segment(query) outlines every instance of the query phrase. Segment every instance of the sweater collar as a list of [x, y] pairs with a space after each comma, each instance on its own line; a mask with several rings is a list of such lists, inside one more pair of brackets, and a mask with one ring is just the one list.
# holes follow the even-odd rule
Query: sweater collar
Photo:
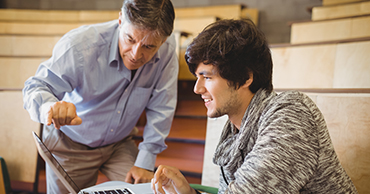
[[[256, 93], [252, 99], [243, 117], [239, 131], [239, 133], [232, 133], [235, 128], [232, 123], [228, 120], [224, 127], [217, 147], [214, 155], [213, 162], [218, 165], [222, 166], [227, 169], [237, 169], [236, 165], [240, 165], [238, 161], [240, 160], [241, 154], [240, 150], [251, 149], [255, 143], [255, 139], [253, 138], [257, 135], [258, 129], [258, 123], [263, 112], [266, 106], [273, 96], [277, 94], [274, 92], [269, 92], [260, 88]], [[248, 153], [250, 150], [249, 151], [243, 153]]]

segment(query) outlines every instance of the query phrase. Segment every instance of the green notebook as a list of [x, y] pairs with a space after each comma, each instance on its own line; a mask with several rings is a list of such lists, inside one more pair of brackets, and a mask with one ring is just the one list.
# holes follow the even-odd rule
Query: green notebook
[[204, 186], [199, 184], [190, 184], [190, 186], [194, 189], [199, 190], [197, 191], [213, 194], [217, 194], [218, 192], [218, 188], [208, 186]]

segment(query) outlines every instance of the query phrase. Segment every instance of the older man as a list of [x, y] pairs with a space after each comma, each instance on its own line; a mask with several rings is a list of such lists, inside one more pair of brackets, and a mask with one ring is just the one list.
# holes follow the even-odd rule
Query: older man
[[[43, 137], [45, 143], [52, 151], [54, 155], [65, 168], [80, 188], [84, 188], [96, 184], [99, 170], [111, 180], [118, 180], [135, 183], [148, 182], [153, 176], [156, 155], [166, 148], [164, 141], [170, 130], [177, 99], [177, 85], [178, 61], [175, 51], [175, 39], [171, 34], [173, 30], [174, 14], [174, 9], [170, 0], [125, 0], [121, 11], [118, 20], [94, 25], [83, 26], [67, 33], [55, 46], [52, 57], [40, 65], [35, 75], [27, 80], [23, 89], [24, 99], [24, 105], [33, 120], [44, 124]], [[137, 147], [132, 139], [137, 121], [145, 109], [147, 122], [144, 131], [144, 141]], [[47, 165], [47, 193], [66, 193], [67, 191]]]

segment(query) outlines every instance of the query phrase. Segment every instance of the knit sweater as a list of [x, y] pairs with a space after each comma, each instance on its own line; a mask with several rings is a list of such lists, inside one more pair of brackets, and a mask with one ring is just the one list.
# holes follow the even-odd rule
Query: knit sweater
[[285, 193], [336, 193], [357, 193], [356, 189], [351, 180], [341, 165], [334, 150], [323, 115], [312, 100], [306, 95], [296, 91], [283, 92], [278, 95], [274, 92], [270, 93], [260, 89], [254, 96], [244, 115], [239, 132], [230, 121], [226, 123], [213, 159], [215, 164], [221, 166], [219, 193]]

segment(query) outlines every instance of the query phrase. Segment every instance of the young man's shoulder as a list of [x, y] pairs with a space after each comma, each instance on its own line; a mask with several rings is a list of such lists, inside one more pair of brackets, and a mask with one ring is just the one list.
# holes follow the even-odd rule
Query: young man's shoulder
[[269, 112], [270, 114], [274, 114], [278, 112], [279, 114], [290, 115], [292, 116], [303, 112], [307, 113], [307, 115], [311, 115], [310, 118], [314, 115], [319, 114], [320, 111], [318, 109], [314, 101], [307, 95], [306, 94], [299, 91], [285, 91], [279, 93], [273, 97], [271, 98], [266, 107], [265, 112]]
[[306, 94], [299, 91], [293, 90], [289, 90], [291, 91], [286, 91], [278, 93], [271, 101], [271, 103], [284, 104], [298, 104], [306, 106], [310, 106], [314, 105], [314, 103], [312, 99]]

